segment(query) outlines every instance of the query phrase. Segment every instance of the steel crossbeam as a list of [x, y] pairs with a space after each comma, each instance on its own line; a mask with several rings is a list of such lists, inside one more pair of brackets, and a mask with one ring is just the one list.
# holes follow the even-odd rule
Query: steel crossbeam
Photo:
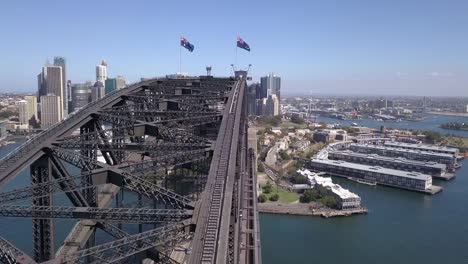
[[72, 181], [82, 181], [85, 176], [73, 176], [75, 177], [62, 178], [26, 187], [12, 190], [13, 191], [4, 192], [0, 193], [0, 204], [4, 204], [11, 203], [34, 198], [46, 197], [53, 193], [68, 193], [88, 188], [95, 188], [98, 186], [82, 185], [77, 185], [73, 188], [68, 184]]
[[[127, 236], [123, 238], [114, 241], [90, 248], [79, 251], [73, 254], [67, 254], [61, 262], [62, 263], [80, 262], [78, 260], [90, 257], [96, 258], [105, 262], [110, 263], [127, 258], [136, 254], [155, 247], [168, 244], [186, 235], [182, 231], [184, 225], [180, 224], [175, 224], [173, 225], [168, 225], [134, 235]], [[119, 252], [122, 254], [115, 254], [115, 252]]]
[[108, 142], [104, 143], [100, 140], [93, 141], [65, 141], [54, 143], [52, 144], [63, 149], [85, 149], [96, 148], [102, 151], [114, 151], [118, 150], [122, 151], [157, 152], [162, 152], [166, 153], [177, 152], [181, 152], [188, 151], [210, 147], [208, 144], [194, 143], [180, 143], [164, 142], [151, 144], [147, 144], [123, 142]]
[[7, 264], [35, 264], [36, 262], [29, 256], [17, 248], [9, 242], [2, 237], [0, 237], [0, 262]]
[[169, 222], [177, 222], [191, 217], [191, 211], [182, 209], [159, 209], [137, 208], [108, 208], [86, 207], [45, 206], [33, 206], [11, 205], [0, 206], [0, 216], [9, 217], [33, 217], [39, 219], [66, 218], [85, 219], [103, 221], [134, 223], [146, 223]]
[[[212, 263], [216, 261], [226, 262], [221, 254], [227, 254], [228, 264], [237, 259], [236, 230], [238, 210], [238, 172], [245, 167], [238, 157], [245, 157], [245, 141], [238, 141], [238, 133], [245, 129], [244, 98], [246, 75], [242, 73], [235, 78], [194, 77], [149, 79], [110, 93], [103, 98], [89, 104], [80, 111], [28, 141], [0, 161], [0, 187], [30, 165], [32, 186], [0, 193], [0, 217], [33, 217], [33, 249], [35, 261], [51, 263], [107, 263], [139, 260], [149, 257], [157, 263], [177, 263], [166, 254], [184, 239], [184, 245], [192, 234], [196, 235], [191, 244], [194, 257], [184, 256], [184, 262], [195, 263], [200, 260]], [[79, 220], [54, 260], [54, 218], [75, 219]], [[0, 238], [0, 260], [9, 263], [18, 263], [18, 256], [26, 256], [5, 240]], [[95, 246], [95, 231], [98, 226], [116, 238], [115, 241]], [[129, 202], [122, 195], [128, 191], [137, 194], [139, 208], [129, 207], [121, 208], [122, 204]], [[53, 206], [53, 195], [64, 193], [74, 206]], [[120, 229], [120, 223], [135, 223], [139, 225], [137, 234], [131, 235]], [[142, 223], [164, 225], [153, 230], [143, 232]], [[17, 205], [13, 203], [30, 199], [33, 205]], [[80, 176], [70, 176], [76, 173], [76, 168], [82, 171]], [[152, 208], [142, 207], [146, 203], [150, 203]], [[24, 260], [34, 263], [27, 255]], [[116, 208], [108, 208], [115, 201]], [[116, 227], [110, 223], [119, 223]]]

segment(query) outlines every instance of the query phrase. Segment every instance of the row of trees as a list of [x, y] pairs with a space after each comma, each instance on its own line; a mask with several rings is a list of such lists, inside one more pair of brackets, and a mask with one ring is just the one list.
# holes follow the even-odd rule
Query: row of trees
[[[267, 201], [268, 199], [267, 195], [265, 194], [269, 194], [272, 193], [273, 189], [273, 185], [268, 181], [265, 186], [262, 187], [262, 191], [263, 193], [259, 195], [258, 200], [259, 202], [263, 203]], [[271, 201], [278, 201], [279, 199], [279, 194], [277, 193], [273, 194], [269, 197], [270, 202]]]
[[276, 193], [270, 196], [268, 200], [267, 194], [266, 196], [264, 193], [263, 193], [258, 196], [258, 202], [263, 203], [269, 200], [272, 201], [278, 201], [279, 199], [279, 194]]

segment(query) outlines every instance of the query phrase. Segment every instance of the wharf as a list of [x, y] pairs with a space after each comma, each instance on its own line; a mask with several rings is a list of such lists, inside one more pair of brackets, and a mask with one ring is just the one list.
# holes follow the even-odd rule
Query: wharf
[[447, 180], [445, 181], [452, 180], [455, 176], [455, 174], [453, 173], [445, 173], [445, 174], [438, 176], [438, 175], [436, 176], [432, 175], [432, 178], [438, 179]]
[[265, 203], [258, 203], [259, 213], [278, 214], [286, 215], [309, 216], [319, 216], [327, 218], [331, 217], [344, 216], [350, 216], [354, 214], [365, 214], [368, 212], [367, 209], [362, 207], [360, 208], [348, 210], [339, 210], [327, 208], [313, 209], [309, 208], [310, 204], [294, 203], [287, 204], [277, 203], [272, 203], [269, 202]]
[[438, 193], [442, 191], [443, 188], [439, 186], [432, 185], [429, 189], [422, 191], [422, 192], [433, 195]]

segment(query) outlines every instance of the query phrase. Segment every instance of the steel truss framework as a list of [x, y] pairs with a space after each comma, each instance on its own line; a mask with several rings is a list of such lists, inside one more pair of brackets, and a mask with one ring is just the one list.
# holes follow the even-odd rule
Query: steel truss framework
[[[246, 121], [244, 95], [246, 73], [242, 72], [239, 76], [227, 78], [202, 77], [149, 79], [109, 94], [28, 141], [0, 161], [0, 188], [26, 168], [30, 169], [30, 186], [0, 193], [0, 217], [27, 217], [32, 219], [33, 232], [31, 257], [0, 236], [0, 263], [108, 263], [149, 258], [158, 263], [176, 263], [180, 262], [199, 263], [219, 263], [220, 258], [226, 263], [233, 263], [243, 251], [234, 244], [241, 236], [242, 228], [238, 219], [241, 196], [238, 192], [246, 166], [242, 160], [247, 156], [245, 134]], [[62, 246], [54, 241], [54, 218], [76, 219], [76, 223]], [[95, 245], [95, 233], [98, 228], [117, 239], [108, 243]], [[194, 248], [194, 258], [189, 253], [177, 261], [171, 256], [175, 247]], [[56, 194], [67, 198], [72, 206], [54, 205]], [[121, 223], [138, 224], [138, 233], [122, 230]], [[123, 197], [126, 192], [134, 193], [131, 207], [124, 205]], [[254, 261], [242, 263], [258, 263], [259, 258]], [[154, 228], [147, 231], [148, 224]]]

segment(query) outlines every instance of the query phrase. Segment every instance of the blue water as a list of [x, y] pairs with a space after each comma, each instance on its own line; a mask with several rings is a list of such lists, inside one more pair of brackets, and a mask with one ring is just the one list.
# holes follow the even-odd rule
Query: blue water
[[425, 114], [421, 114], [419, 115], [428, 118], [422, 121], [404, 121], [399, 122], [393, 121], [377, 121], [372, 119], [354, 120], [342, 120], [324, 117], [320, 116], [317, 118], [317, 122], [324, 122], [334, 124], [351, 125], [352, 123], [356, 123], [360, 126], [371, 127], [379, 130], [382, 125], [388, 128], [405, 129], [426, 130], [430, 130], [439, 132], [443, 134], [450, 134], [459, 136], [468, 137], [468, 131], [453, 130], [449, 130], [440, 128], [441, 124], [449, 122], [468, 122], [468, 117], [446, 116], [441, 115]]

